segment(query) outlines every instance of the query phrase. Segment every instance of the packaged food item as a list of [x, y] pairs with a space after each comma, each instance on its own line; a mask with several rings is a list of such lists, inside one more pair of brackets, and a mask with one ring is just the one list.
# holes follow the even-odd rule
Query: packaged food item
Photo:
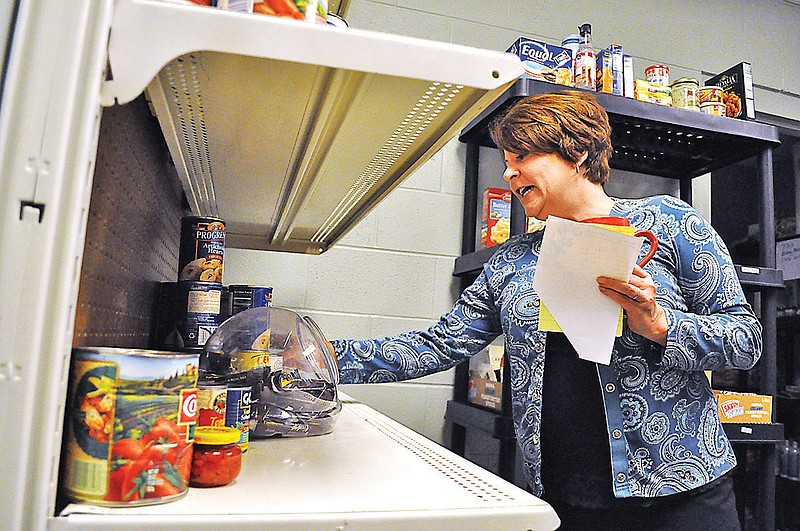
[[624, 93], [624, 56], [622, 46], [617, 44], [611, 44], [597, 54], [597, 81], [596, 90], [600, 92], [622, 96]]
[[502, 375], [504, 346], [500, 342], [491, 344], [485, 349], [469, 359], [469, 379], [468, 398], [469, 402], [488, 409], [498, 411], [502, 410]]
[[[571, 34], [566, 36], [562, 39], [561, 46], [569, 50], [571, 57], [573, 66], [578, 51], [581, 39], [580, 34]], [[574, 86], [574, 68], [570, 67], [570, 84]]]
[[510, 235], [511, 207], [511, 191], [507, 189], [489, 187], [484, 191], [483, 202], [481, 237], [481, 246], [485, 248], [504, 243]]
[[634, 89], [635, 99], [667, 106], [672, 106], [672, 97], [670, 87], [640, 79], [634, 80]]
[[227, 407], [227, 388], [223, 385], [212, 385], [201, 383], [198, 386], [198, 411], [197, 426], [225, 426], [226, 413]]
[[240, 434], [237, 428], [204, 426], [196, 428], [195, 437], [195, 445], [191, 468], [190, 483], [191, 487], [216, 487], [229, 484], [237, 478], [241, 470], [242, 462], [242, 450], [238, 443]]
[[596, 64], [596, 91], [609, 94], [613, 94], [613, 83], [614, 79], [613, 74], [613, 69], [611, 51], [609, 48], [601, 50], [597, 55]]
[[227, 389], [227, 394], [225, 420], [225, 426], [235, 428], [240, 431], [240, 436], [237, 442], [243, 452], [247, 451], [249, 443], [249, 430], [251, 411], [251, 406], [252, 386], [244, 386], [242, 387], [231, 387]]
[[273, 288], [264, 286], [238, 285], [229, 285], [228, 290], [231, 297], [231, 315], [235, 314], [248, 309], [256, 307], [271, 306], [272, 300]]
[[723, 91], [722, 99], [726, 106], [726, 116], [734, 118], [755, 120], [754, 95], [752, 73], [752, 68], [749, 62], [742, 62], [706, 80], [707, 85], [719, 86]]
[[623, 96], [629, 98], [635, 98], [635, 94], [634, 85], [635, 79], [633, 57], [623, 53]]
[[700, 107], [700, 111], [706, 114], [717, 116], [726, 116], [726, 107], [725, 103], [719, 102], [708, 101], [701, 104]]
[[182, 217], [181, 228], [178, 274], [178, 281], [222, 282], [224, 262], [226, 226], [223, 220], [216, 218], [193, 216]]
[[698, 104], [701, 105], [708, 102], [719, 103], [723, 103], [723, 91], [720, 86], [706, 85], [699, 88], [697, 92], [698, 96]]
[[591, 24], [584, 24], [578, 27], [581, 39], [574, 63], [574, 83], [576, 87], [591, 90], [596, 90], [596, 77], [597, 73], [596, 56], [592, 42]]
[[666, 86], [669, 86], [669, 67], [662, 64], [654, 64], [646, 67], [645, 72], [646, 81], [653, 83]]
[[160, 284], [160, 291], [153, 348], [183, 351], [201, 350], [209, 338], [225, 318], [222, 309], [222, 296], [224, 289], [223, 284], [207, 282], [185, 282], [165, 282]]
[[530, 233], [534, 232], [545, 229], [546, 222], [535, 217], [526, 217], [526, 232]]
[[718, 403], [718, 411], [721, 422], [726, 423], [771, 423], [772, 419], [772, 407], [773, 397], [766, 395], [760, 395], [752, 393], [740, 393], [736, 392], [713, 390]]
[[518, 56], [522, 62], [524, 69], [522, 77], [542, 80], [569, 86], [571, 82], [572, 54], [569, 50], [560, 46], [552, 45], [524, 37], [520, 37], [505, 51]]
[[212, 0], [212, 5], [217, 8], [236, 12], [251, 13], [253, 12], [254, 0]]
[[181, 498], [187, 493], [197, 412], [197, 388], [199, 355], [108, 347], [80, 347], [73, 349], [65, 430], [66, 444], [62, 482], [66, 495], [74, 500], [101, 506], [119, 507], [160, 504]]
[[671, 84], [672, 96], [672, 103], [673, 107], [687, 109], [695, 111], [700, 111], [699, 106], [697, 92], [699, 88], [699, 84], [698, 80], [690, 78], [681, 78]]
[[314, 23], [323, 24], [327, 24], [327, 0], [254, 0], [252, 11], [253, 13], [289, 18]]

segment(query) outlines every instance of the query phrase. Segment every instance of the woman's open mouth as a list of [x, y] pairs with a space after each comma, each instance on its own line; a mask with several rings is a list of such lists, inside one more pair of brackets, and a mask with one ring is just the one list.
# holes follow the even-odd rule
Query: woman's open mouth
[[523, 197], [529, 192], [535, 188], [535, 187], [530, 185], [528, 186], [524, 186], [520, 188], [517, 190], [517, 194], [522, 198]]

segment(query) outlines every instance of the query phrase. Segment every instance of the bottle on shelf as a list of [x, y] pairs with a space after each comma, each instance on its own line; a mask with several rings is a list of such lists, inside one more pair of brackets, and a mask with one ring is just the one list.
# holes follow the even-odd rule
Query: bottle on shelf
[[586, 23], [578, 27], [580, 34], [580, 43], [574, 61], [574, 83], [576, 87], [591, 90], [596, 90], [596, 55], [592, 45], [591, 24]]

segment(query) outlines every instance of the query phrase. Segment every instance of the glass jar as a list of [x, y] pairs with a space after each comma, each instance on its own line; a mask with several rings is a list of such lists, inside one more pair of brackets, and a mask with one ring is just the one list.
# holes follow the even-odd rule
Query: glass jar
[[238, 443], [241, 433], [239, 429], [231, 427], [209, 426], [196, 427], [190, 482], [190, 487], [213, 487], [226, 485], [232, 482], [238, 475], [241, 469], [242, 459], [242, 450]]

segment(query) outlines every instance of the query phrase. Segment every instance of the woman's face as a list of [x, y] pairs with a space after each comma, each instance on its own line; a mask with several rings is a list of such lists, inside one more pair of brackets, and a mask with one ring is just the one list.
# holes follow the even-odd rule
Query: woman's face
[[576, 171], [575, 165], [554, 154], [532, 154], [523, 156], [504, 151], [506, 169], [503, 176], [512, 191], [519, 199], [527, 215], [544, 221], [550, 214], [572, 220], [577, 188], [585, 178]]

